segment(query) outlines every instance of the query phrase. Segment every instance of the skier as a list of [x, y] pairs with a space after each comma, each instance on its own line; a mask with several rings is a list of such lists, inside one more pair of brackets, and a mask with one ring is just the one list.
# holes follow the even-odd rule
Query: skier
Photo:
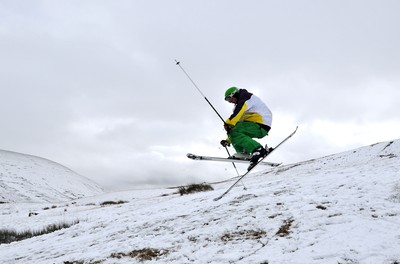
[[232, 144], [237, 153], [233, 157], [250, 157], [250, 168], [256, 164], [259, 160], [261, 158], [266, 156], [270, 150], [265, 149], [260, 143], [252, 138], [262, 138], [266, 136], [271, 129], [272, 119], [272, 114], [269, 108], [262, 102], [260, 98], [249, 92], [245, 89], [239, 89], [236, 87], [229, 87], [225, 93], [225, 100], [234, 104], [233, 114], [225, 121], [224, 127], [227, 132], [228, 138], [221, 141], [221, 145], [225, 147], [229, 146]]

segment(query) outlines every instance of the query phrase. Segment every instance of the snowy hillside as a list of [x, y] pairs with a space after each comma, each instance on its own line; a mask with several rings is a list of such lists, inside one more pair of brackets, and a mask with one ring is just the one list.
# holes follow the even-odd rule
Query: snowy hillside
[[[69, 228], [13, 243], [0, 245], [0, 263], [7, 263], [205, 263], [334, 264], [366, 263], [371, 264], [400, 264], [400, 140], [378, 144], [314, 160], [283, 166], [249, 175], [244, 180], [247, 190], [240, 186], [236, 187], [226, 197], [216, 202], [212, 201], [230, 186], [234, 180], [212, 185], [215, 190], [181, 196], [171, 189], [146, 190], [106, 194], [59, 204], [25, 204], [11, 203], [1, 204], [0, 224], [1, 228], [14, 228], [18, 230], [36, 229], [58, 221], [80, 221]], [[38, 212], [34, 217], [28, 217], [28, 211]]]
[[96, 195], [102, 192], [101, 188], [95, 183], [65, 167], [49, 160], [34, 156], [7, 151], [0, 150], [0, 202], [59, 202], [82, 197]]

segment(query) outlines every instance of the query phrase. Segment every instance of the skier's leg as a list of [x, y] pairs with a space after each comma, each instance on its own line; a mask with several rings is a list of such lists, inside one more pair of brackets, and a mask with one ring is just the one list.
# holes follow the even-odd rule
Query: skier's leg
[[262, 145], [252, 138], [261, 138], [267, 135], [267, 132], [263, 129], [261, 129], [259, 125], [255, 123], [251, 122], [238, 122], [232, 130], [229, 137], [233, 146], [237, 152], [242, 153], [247, 153], [251, 154], [253, 151]]

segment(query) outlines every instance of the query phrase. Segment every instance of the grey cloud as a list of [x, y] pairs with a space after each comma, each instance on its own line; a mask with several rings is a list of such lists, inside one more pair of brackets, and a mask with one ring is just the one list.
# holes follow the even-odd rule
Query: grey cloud
[[[192, 180], [212, 180], [235, 175], [229, 166], [212, 163], [196, 163], [185, 159], [186, 152], [207, 152], [202, 154], [226, 155], [217, 144], [225, 135], [218, 117], [175, 64], [177, 58], [224, 118], [229, 116], [231, 109], [223, 100], [223, 91], [232, 84], [257, 92], [271, 107], [275, 115], [273, 134], [263, 141], [273, 143], [294, 125], [300, 124], [299, 137], [275, 158], [290, 162], [343, 150], [346, 146], [336, 146], [335, 139], [314, 130], [319, 121], [363, 127], [372, 124], [377, 126], [400, 123], [397, 111], [399, 61], [398, 9], [400, 5], [397, 1], [206, 1], [104, 1], [10, 1], [0, 3], [0, 116], [2, 123], [0, 134], [0, 148], [42, 156], [57, 161], [91, 178], [116, 187], [120, 184], [125, 188], [130, 185], [182, 184]], [[371, 140], [378, 138], [375, 134], [370, 136]]]

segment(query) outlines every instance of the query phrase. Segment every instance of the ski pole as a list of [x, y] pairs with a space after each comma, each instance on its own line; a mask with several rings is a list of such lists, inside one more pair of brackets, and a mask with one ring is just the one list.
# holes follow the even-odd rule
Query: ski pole
[[[191, 82], [193, 85], [203, 97], [222, 121], [225, 125], [225, 121], [208, 99], [203, 93], [193, 80], [189, 75], [184, 69], [181, 65], [180, 62], [175, 59], [176, 65], [178, 65], [181, 69], [183, 72]], [[238, 175], [239, 177], [240, 175], [238, 171], [234, 162], [232, 162], [233, 165]], [[226, 146], [225, 148], [228, 154], [229, 157], [230, 155], [229, 150], [228, 150]], [[241, 182], [245, 190], [247, 189], [243, 183], [241, 180]]]
[[[236, 171], [238, 176], [240, 176], [240, 175], [234, 162], [232, 160], [232, 164]], [[231, 156], [229, 151], [227, 147], [228, 146], [224, 146], [226, 150], [229, 157]], [[243, 186], [244, 190], [247, 190], [246, 186], [244, 184], [242, 180], [241, 182]]]
[[177, 65], [178, 65], [191, 82], [194, 86], [207, 102], [215, 112], [225, 125], [225, 122], [223, 118], [222, 117], [211, 103], [207, 98], [202, 92], [196, 84], [184, 69], [181, 65], [179, 61], [175, 60], [176, 64]]

